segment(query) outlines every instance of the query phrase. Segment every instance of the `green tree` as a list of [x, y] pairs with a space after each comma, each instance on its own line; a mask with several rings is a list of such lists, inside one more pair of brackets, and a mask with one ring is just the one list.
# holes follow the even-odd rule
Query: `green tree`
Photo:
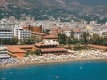
[[102, 45], [107, 46], [107, 38], [105, 38], [107, 37], [103, 38], [102, 43]]
[[29, 51], [25, 53], [27, 57], [29, 55], [34, 55], [36, 54], [32, 51]]
[[70, 35], [70, 36], [73, 41], [74, 38], [74, 33], [72, 29]]
[[17, 45], [18, 42], [18, 38], [12, 38], [11, 41], [11, 45]]
[[33, 52], [37, 55], [41, 55], [41, 49], [35, 49], [37, 50]]
[[88, 32], [84, 32], [82, 36], [84, 44], [87, 44], [89, 40], [89, 33]]
[[67, 38], [65, 34], [58, 34], [59, 39], [59, 43], [62, 44], [66, 44], [67, 40]]
[[76, 43], [78, 44], [75, 44], [74, 49], [77, 50], [80, 48], [80, 43]]
[[31, 35], [31, 39], [30, 37], [32, 44], [35, 44], [37, 39], [36, 40], [36, 36], [35, 35]]
[[25, 45], [25, 44], [24, 40], [20, 40], [19, 42], [21, 45]]
[[103, 38], [96, 34], [93, 34], [93, 36], [90, 40], [91, 45], [92, 44], [101, 45], [103, 44]]
[[50, 30], [48, 29], [46, 29], [45, 32], [47, 34], [49, 34]]
[[32, 43], [30, 39], [31, 38], [24, 38], [23, 40], [25, 44], [30, 45]]
[[71, 38], [68, 38], [67, 41], [68, 44], [71, 44], [72, 41]]
[[76, 44], [80, 41], [76, 38], [75, 38], [72, 40], [72, 44]]
[[5, 39], [0, 39], [1, 44], [8, 45], [17, 45], [18, 41], [18, 38], [10, 38], [12, 39], [7, 38]]
[[45, 30], [43, 28], [42, 32], [45, 33]]

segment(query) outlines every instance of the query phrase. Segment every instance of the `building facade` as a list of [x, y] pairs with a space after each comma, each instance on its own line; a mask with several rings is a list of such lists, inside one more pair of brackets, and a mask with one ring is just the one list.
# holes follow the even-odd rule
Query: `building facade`
[[45, 35], [47, 36], [43, 36], [43, 42], [44, 44], [55, 45], [53, 44], [58, 45], [59, 45], [58, 38], [58, 36], [56, 35]]
[[19, 29], [18, 32], [18, 39], [20, 40], [26, 38], [30, 38], [31, 36], [31, 32], [32, 31], [28, 30]]
[[0, 38], [2, 39], [9, 38], [13, 38], [13, 31], [12, 33], [11, 29], [4, 28], [0, 28]]
[[8, 55], [8, 51], [6, 46], [1, 45], [0, 48], [0, 59], [10, 58], [10, 55]]
[[22, 29], [24, 28], [19, 26], [21, 25], [16, 25], [14, 28], [14, 32], [13, 30], [14, 33], [14, 37], [18, 38], [20, 41], [22, 39], [31, 37], [31, 31], [29, 30]]
[[64, 54], [69, 54], [65, 48], [59, 47], [58, 36], [54, 35], [45, 35], [47, 36], [43, 36], [43, 41], [40, 43], [36, 43], [35, 46], [36, 48], [41, 50], [41, 55], [46, 54], [53, 54], [57, 55]]
[[32, 31], [30, 32], [37, 32], [41, 33], [42, 31], [42, 26], [36, 26], [38, 27], [34, 26], [28, 25], [30, 26], [23, 27], [23, 29], [30, 30]]

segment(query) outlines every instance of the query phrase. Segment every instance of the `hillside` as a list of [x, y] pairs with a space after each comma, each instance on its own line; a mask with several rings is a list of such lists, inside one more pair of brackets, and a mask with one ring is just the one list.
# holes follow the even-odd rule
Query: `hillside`
[[[107, 11], [106, 12], [107, 4], [107, 0], [102, 0], [104, 1], [100, 0], [23, 0], [26, 2], [33, 4], [35, 6], [45, 7], [56, 8], [61, 8], [66, 9], [72, 11], [83, 12], [87, 14], [98, 14], [105, 15]], [[41, 5], [43, 6], [40, 6]]]
[[[102, 0], [104, 1], [100, 0], [0, 0], [0, 11], [2, 14], [1, 16], [0, 14], [0, 18], [5, 17], [7, 17], [13, 15], [18, 18], [23, 17], [22, 15], [30, 15], [35, 17], [35, 18], [40, 20], [45, 19], [49, 19], [54, 17], [54, 19], [58, 19], [60, 17], [64, 17], [62, 18], [69, 17], [69, 16], [76, 20], [78, 18], [82, 18], [84, 17], [78, 17], [78, 13], [82, 13], [82, 16], [85, 15], [98, 15], [98, 14], [102, 16], [107, 16], [106, 14], [107, 12], [106, 7], [107, 9], [107, 0]], [[73, 14], [73, 18], [72, 16]], [[71, 20], [70, 18], [69, 20]], [[8, 14], [5, 14], [6, 13]]]
[[105, 15], [107, 11], [106, 12], [107, 4], [107, 0], [102, 0], [104, 1], [100, 0], [0, 0], [0, 6], [4, 6], [9, 4], [23, 7], [23, 6], [27, 7], [40, 8], [48, 8], [53, 9], [57, 8], [55, 9], [59, 8], [68, 10], [72, 11], [83, 12], [87, 14], [96, 14]]

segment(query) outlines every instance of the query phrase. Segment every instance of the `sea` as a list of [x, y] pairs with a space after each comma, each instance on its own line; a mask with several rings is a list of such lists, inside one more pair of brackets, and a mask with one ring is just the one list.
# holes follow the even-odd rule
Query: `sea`
[[42, 64], [38, 64], [28, 65], [18, 66], [10, 67], [0, 68], [0, 80], [107, 80], [107, 60], [96, 60], [94, 61], [76, 61], [72, 62], [56, 63]]

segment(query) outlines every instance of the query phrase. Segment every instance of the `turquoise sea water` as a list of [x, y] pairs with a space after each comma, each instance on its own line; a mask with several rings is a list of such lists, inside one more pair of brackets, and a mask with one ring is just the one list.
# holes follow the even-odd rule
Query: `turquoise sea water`
[[62, 63], [46, 64], [41, 64], [29, 65], [17, 67], [9, 67], [0, 69], [0, 80], [107, 80], [107, 61], [81, 61], [77, 62], [72, 62]]

